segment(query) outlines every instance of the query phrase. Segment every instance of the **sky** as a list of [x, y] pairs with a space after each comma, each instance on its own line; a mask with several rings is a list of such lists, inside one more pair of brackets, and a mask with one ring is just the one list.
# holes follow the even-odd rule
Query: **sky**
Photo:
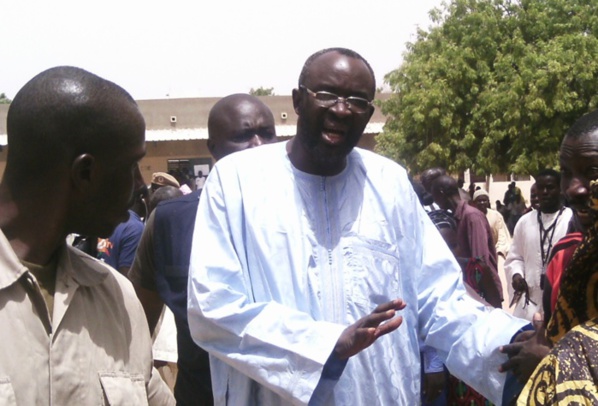
[[27, 81], [41, 71], [57, 65], [71, 65], [81, 67], [120, 85], [136, 99], [150, 99], [192, 97], [219, 97], [260, 87], [273, 87], [276, 95], [289, 95], [296, 85], [300, 70], [307, 57], [320, 49], [337, 46], [351, 48], [366, 58], [374, 69], [379, 88], [385, 74], [400, 66], [406, 42], [416, 40], [417, 27], [425, 29], [430, 25], [428, 11], [441, 5], [441, 0], [309, 0], [177, 0], [161, 1], [105, 0], [101, 1], [43, 0], [0, 0], [0, 92], [12, 98]]

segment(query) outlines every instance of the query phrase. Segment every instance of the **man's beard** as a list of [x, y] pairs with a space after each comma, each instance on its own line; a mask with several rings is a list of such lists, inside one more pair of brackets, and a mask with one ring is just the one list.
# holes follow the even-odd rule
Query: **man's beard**
[[321, 133], [316, 137], [311, 134], [307, 134], [307, 130], [299, 130], [299, 126], [298, 129], [302, 134], [298, 133], [296, 137], [303, 146], [305, 150], [309, 152], [309, 158], [312, 163], [319, 167], [323, 167], [325, 168], [343, 164], [349, 154], [357, 143], [357, 140], [354, 143], [349, 140], [350, 136], [348, 135], [346, 141], [350, 141], [337, 146], [329, 146], [324, 143], [321, 138], [322, 137]]

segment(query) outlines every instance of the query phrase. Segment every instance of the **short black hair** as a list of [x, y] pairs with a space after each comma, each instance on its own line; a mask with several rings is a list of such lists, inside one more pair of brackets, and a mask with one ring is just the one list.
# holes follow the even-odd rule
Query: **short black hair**
[[304, 64], [299, 77], [298, 84], [300, 86], [304, 85], [304, 82], [307, 75], [310, 67], [313, 62], [319, 57], [325, 54], [335, 52], [340, 54], [346, 56], [353, 58], [358, 59], [364, 62], [371, 75], [373, 80], [373, 84], [372, 93], [375, 94], [376, 90], [376, 83], [374, 71], [366, 59], [362, 57], [359, 53], [349, 49], [340, 47], [329, 48], [323, 49], [309, 56]]
[[598, 110], [595, 110], [584, 115], [580, 118], [570, 127], [565, 136], [565, 138], [570, 137], [576, 138], [593, 132], [598, 130]]
[[114, 130], [127, 125], [127, 118], [120, 112], [129, 108], [139, 111], [136, 103], [130, 95], [119, 86], [94, 74], [80, 68], [69, 66], [59, 66], [44, 71], [34, 77], [19, 90], [9, 107], [7, 115], [7, 133], [9, 146], [6, 167], [26, 169], [37, 162], [43, 161], [49, 167], [67, 158], [76, 156], [84, 151], [93, 152], [129, 141], [112, 137]]
[[423, 182], [430, 182], [436, 179], [441, 176], [446, 175], [446, 171], [444, 168], [440, 167], [431, 167], [433, 168], [428, 168], [423, 171], [420, 175], [420, 180]]
[[560, 183], [561, 177], [559, 172], [551, 168], [547, 168], [538, 172], [538, 174], [534, 177], [537, 179], [540, 177], [546, 177], [546, 176], [555, 178], [557, 182], [559, 185]]

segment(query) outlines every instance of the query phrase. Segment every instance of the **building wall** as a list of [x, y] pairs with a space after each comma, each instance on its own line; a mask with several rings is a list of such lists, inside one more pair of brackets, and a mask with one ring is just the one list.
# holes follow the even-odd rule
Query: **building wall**
[[[207, 140], [190, 140], [188, 141], [147, 142], [146, 148], [147, 152], [146, 155], [140, 163], [141, 172], [145, 180], [149, 183], [152, 173], [157, 172], [163, 172], [167, 171], [167, 162], [171, 159], [182, 159], [211, 158], [207, 145]], [[359, 147], [366, 149], [373, 150], [375, 143], [375, 134], [364, 134], [358, 144]], [[292, 137], [278, 137], [280, 142], [290, 139]]]
[[[139, 107], [145, 119], [148, 133], [152, 131], [169, 130], [177, 134], [177, 130], [192, 129], [206, 129], [209, 111], [220, 98], [200, 98], [137, 100]], [[140, 164], [140, 168], [146, 182], [150, 182], [152, 173], [167, 170], [168, 159], [184, 159], [211, 158], [204, 138], [172, 141], [147, 141], [147, 154]], [[259, 98], [272, 110], [280, 141], [289, 139], [294, 133], [298, 115], [294, 111], [291, 96], [260, 96]], [[506, 176], [502, 178], [498, 175], [487, 184], [483, 182], [475, 182], [480, 186], [488, 188], [493, 206], [496, 199], [501, 200], [509, 182]], [[364, 134], [358, 145], [363, 148], [373, 150], [376, 143], [375, 134]], [[9, 106], [0, 104], [0, 137], [6, 134], [6, 117]], [[0, 177], [4, 172], [6, 161], [7, 145], [2, 145], [0, 152]], [[374, 123], [384, 123], [386, 119], [378, 107], [369, 122]], [[529, 189], [532, 182], [517, 182], [522, 191], [525, 198], [529, 202]], [[386, 100], [391, 94], [376, 94], [377, 99]], [[176, 122], [172, 122], [171, 117], [176, 117]], [[286, 132], [281, 135], [281, 129]]]
[[140, 163], [140, 170], [147, 184], [150, 182], [152, 173], [157, 172], [167, 172], [167, 161], [170, 159], [184, 159], [206, 157], [211, 157], [207, 147], [206, 140], [190, 140], [188, 141], [147, 142], [146, 146], [146, 155]]
[[[211, 156], [207, 147], [207, 140], [189, 140], [187, 141], [177, 141], [147, 142], [146, 149], [146, 155], [140, 163], [141, 172], [145, 180], [149, 183], [152, 173], [167, 170], [167, 163], [169, 159], [182, 159], [205, 158], [210, 158]], [[363, 148], [372, 150], [375, 145], [375, 134], [365, 134], [358, 145]], [[6, 159], [8, 146], [1, 146], [0, 155], [0, 177], [3, 175], [6, 164]], [[278, 137], [283, 141], [291, 138], [289, 137]]]
[[[181, 99], [139, 100], [137, 102], [142, 113], [146, 121], [146, 126], [148, 130], [167, 130], [197, 128], [206, 128], [209, 112], [215, 103], [222, 98], [186, 98]], [[292, 100], [290, 96], [264, 96], [259, 98], [272, 110], [276, 125], [295, 125], [297, 118], [292, 105]], [[176, 123], [171, 122], [171, 117], [176, 117]], [[286, 119], [282, 118], [286, 115]]]
[[[489, 199], [491, 206], [491, 208], [496, 209], [496, 200], [500, 200], [502, 202], [505, 194], [511, 181], [510, 180], [502, 181], [496, 181], [491, 176], [488, 182], [475, 182], [475, 185], [481, 187], [489, 193]], [[520, 180], [516, 181], [516, 186], [520, 188], [527, 207], [530, 205], [530, 191], [531, 187], [535, 182], [535, 178], [532, 177], [528, 180]], [[468, 184], [463, 187], [467, 190]]]
[[[195, 98], [175, 99], [141, 100], [137, 102], [146, 122], [146, 126], [148, 133], [152, 131], [169, 130], [177, 134], [177, 130], [190, 129], [206, 129], [209, 111], [220, 98], [217, 98]], [[183, 159], [210, 158], [205, 139], [188, 139], [173, 141], [148, 141], [147, 146], [147, 154], [140, 164], [141, 171], [146, 181], [150, 181], [152, 173], [167, 170], [167, 163], [169, 159]], [[261, 96], [260, 98], [272, 111], [280, 140], [288, 139], [294, 134], [298, 116], [294, 111], [291, 96]], [[9, 105], [0, 105], [0, 135], [6, 135], [6, 117]], [[375, 134], [367, 134], [362, 137], [359, 146], [371, 150], [375, 147]], [[4, 145], [0, 154], [0, 177], [3, 173], [6, 163], [6, 152], [8, 147]], [[377, 108], [372, 117], [371, 122], [383, 123], [386, 119]], [[384, 99], [388, 98], [389, 94], [378, 94], [377, 98]], [[176, 121], [171, 118], [176, 116]]]
[[[169, 130], [206, 128], [209, 112], [213, 106], [221, 98], [186, 98], [178, 99], [137, 100], [137, 102], [146, 122], [147, 131], [158, 130]], [[259, 98], [271, 109], [277, 126], [295, 126], [298, 117], [294, 111], [291, 96], [260, 96]], [[6, 135], [6, 115], [9, 105], [0, 105], [0, 135]], [[386, 120], [380, 109], [376, 109], [370, 121], [373, 122], [384, 123]], [[376, 99], [386, 100], [391, 94], [378, 94]], [[171, 122], [171, 117], [176, 117], [176, 122]]]

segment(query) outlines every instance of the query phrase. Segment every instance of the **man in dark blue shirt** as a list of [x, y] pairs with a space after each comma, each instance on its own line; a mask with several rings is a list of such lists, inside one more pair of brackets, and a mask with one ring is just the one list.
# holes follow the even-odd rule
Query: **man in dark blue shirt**
[[[173, 312], [177, 328], [178, 363], [178, 374], [175, 386], [175, 396], [178, 405], [213, 405], [208, 354], [197, 346], [191, 338], [187, 321], [187, 283], [194, 223], [201, 189], [181, 198], [160, 203], [148, 220], [134, 264], [129, 274], [146, 313], [152, 333], [160, 316], [163, 304], [167, 305]], [[234, 152], [276, 141], [274, 118], [268, 107], [256, 97], [244, 94], [235, 94], [226, 97], [217, 102], [210, 112], [208, 122], [208, 148], [216, 160]]]
[[125, 222], [119, 224], [111, 236], [107, 238], [98, 240], [98, 258], [107, 263], [122, 274], [126, 275], [133, 263], [136, 251], [140, 241], [144, 226], [139, 215], [132, 210], [129, 210], [129, 219]]

